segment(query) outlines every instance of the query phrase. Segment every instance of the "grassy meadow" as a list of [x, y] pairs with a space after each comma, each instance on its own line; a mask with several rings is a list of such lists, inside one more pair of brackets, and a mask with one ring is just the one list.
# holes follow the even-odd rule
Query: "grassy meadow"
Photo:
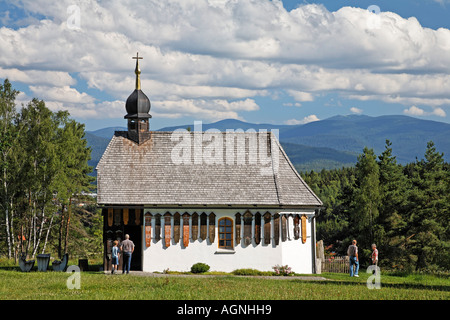
[[206, 277], [189, 276], [185, 277], [166, 275], [155, 276], [125, 275], [120, 274], [112, 275], [101, 272], [82, 272], [80, 280], [81, 289], [68, 289], [66, 285], [67, 280], [70, 275], [66, 273], [49, 271], [44, 273], [35, 271], [28, 273], [23, 273], [14, 268], [0, 268], [0, 300], [19, 300], [23, 299], [36, 300], [64, 300], [68, 299], [95, 300], [99, 299], [106, 300], [128, 299], [151, 300], [301, 300], [429, 300], [450, 300], [450, 280], [447, 275], [442, 276], [421, 274], [402, 275], [388, 274], [381, 273], [381, 289], [368, 289], [366, 283], [370, 275], [360, 270], [360, 278], [351, 278], [345, 274], [330, 273], [322, 274], [327, 280], [307, 280], [290, 277], [279, 279], [249, 276], [221, 275], [210, 275]]

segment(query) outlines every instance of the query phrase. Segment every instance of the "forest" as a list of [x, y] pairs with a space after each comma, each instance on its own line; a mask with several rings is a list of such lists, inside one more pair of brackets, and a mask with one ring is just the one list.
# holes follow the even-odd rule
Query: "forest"
[[[19, 110], [16, 106], [16, 98], [19, 93], [6, 78], [0, 86], [0, 258], [17, 261], [22, 253], [32, 258], [44, 251], [60, 258], [65, 252], [74, 257], [91, 257], [102, 254], [102, 218], [94, 198], [88, 194], [95, 189], [95, 178], [89, 175], [94, 169], [87, 164], [91, 157], [91, 150], [87, 145], [84, 125], [74, 121], [66, 111], [53, 112], [46, 107], [43, 100], [33, 99]], [[372, 242], [378, 246], [380, 260], [379, 264], [382, 268], [409, 271], [448, 271], [450, 267], [450, 167], [432, 141], [428, 142], [422, 159], [403, 165], [397, 162], [392, 143], [386, 139], [385, 149], [378, 157], [372, 149], [364, 148], [357, 158], [356, 165], [332, 170], [301, 172], [302, 177], [324, 203], [317, 220], [317, 240], [323, 240], [328, 252], [344, 256], [352, 238], [358, 241], [361, 264], [368, 264]]]
[[385, 149], [378, 157], [372, 149], [366, 147], [358, 157], [356, 166], [342, 169], [302, 172], [303, 178], [324, 203], [324, 207], [317, 219], [317, 240], [323, 239], [328, 251], [340, 255], [346, 255], [347, 248], [353, 238], [358, 241], [360, 263], [368, 265], [371, 252], [371, 244], [375, 243], [379, 252], [379, 267], [387, 269], [402, 270], [406, 272], [421, 271], [448, 271], [450, 267], [450, 220], [450, 165], [443, 160], [443, 154], [439, 153], [432, 141], [428, 142], [423, 159], [404, 165], [398, 164], [390, 141], [386, 140]]
[[38, 253], [49, 253], [60, 258], [65, 253], [85, 256], [99, 251], [101, 247], [101, 216], [97, 211], [95, 200], [89, 196], [94, 178], [88, 175], [93, 169], [87, 165], [91, 151], [84, 138], [85, 133], [84, 124], [76, 123], [66, 111], [53, 112], [47, 108], [43, 100], [33, 99], [17, 111], [16, 98], [19, 92], [12, 88], [10, 81], [6, 78], [0, 86], [0, 249], [0, 257], [17, 260], [23, 254], [34, 259]]

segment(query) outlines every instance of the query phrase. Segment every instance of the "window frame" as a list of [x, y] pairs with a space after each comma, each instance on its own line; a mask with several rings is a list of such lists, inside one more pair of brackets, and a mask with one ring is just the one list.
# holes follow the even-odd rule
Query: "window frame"
[[[234, 249], [234, 222], [232, 218], [230, 217], [223, 217], [218, 220], [218, 247], [219, 249], [232, 250]], [[226, 239], [226, 234], [231, 234], [231, 239]], [[231, 226], [227, 226], [226, 223], [227, 220], [231, 222]], [[226, 243], [227, 241], [231, 241], [231, 246], [227, 246]], [[231, 231], [227, 232], [226, 230], [226, 227], [229, 227]], [[226, 221], [224, 225], [220, 225], [222, 221]], [[225, 228], [222, 232], [220, 230], [221, 226]], [[223, 239], [221, 239], [221, 234], [225, 235]], [[221, 241], [223, 241], [225, 245], [220, 245]]]

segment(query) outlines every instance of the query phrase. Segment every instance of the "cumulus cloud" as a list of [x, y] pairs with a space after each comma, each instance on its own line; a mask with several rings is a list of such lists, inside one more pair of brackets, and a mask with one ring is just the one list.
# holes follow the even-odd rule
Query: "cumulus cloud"
[[285, 121], [284, 123], [288, 125], [293, 125], [304, 124], [317, 121], [321, 121], [320, 120], [315, 114], [307, 116], [300, 120], [294, 119], [290, 119]]
[[183, 116], [194, 116], [198, 118], [200, 116], [209, 120], [219, 120], [229, 118], [244, 120], [238, 115], [238, 111], [244, 110], [245, 111], [254, 111], [259, 110], [259, 107], [254, 100], [248, 99], [230, 102], [226, 100], [216, 99], [212, 100], [200, 99], [182, 99], [184, 100], [168, 101], [169, 100], [161, 101], [155, 101], [153, 110], [154, 110], [156, 114], [163, 115], [169, 112], [172, 118], [177, 118]]
[[[306, 4], [288, 12], [278, 0], [171, 0], [127, 1], [112, 0], [105, 2], [86, 0], [78, 1], [80, 29], [68, 28], [69, 15], [66, 9], [74, 3], [68, 0], [56, 2], [50, 6], [43, 0], [23, 0], [15, 4], [31, 16], [47, 18], [30, 20], [30, 24], [21, 28], [7, 27], [0, 28], [0, 77], [7, 77], [28, 85], [31, 92], [52, 102], [54, 108], [66, 108], [76, 113], [99, 117], [108, 104], [116, 106], [118, 101], [124, 101], [134, 88], [134, 61], [130, 58], [137, 50], [145, 59], [141, 63], [143, 89], [151, 99], [157, 113], [162, 117], [176, 117], [189, 114], [211, 119], [221, 117], [241, 118], [240, 112], [260, 110], [253, 98], [260, 96], [276, 96], [275, 92], [283, 92], [297, 103], [314, 101], [317, 96], [329, 92], [336, 92], [346, 98], [361, 100], [376, 100], [409, 106], [426, 105], [434, 109], [427, 114], [446, 116], [444, 109], [450, 105], [450, 30], [443, 28], [435, 30], [422, 27], [416, 18], [403, 18], [394, 12], [381, 12], [376, 15], [364, 9], [345, 7], [331, 13], [323, 5]], [[73, 73], [86, 82], [89, 88], [100, 90], [111, 97], [110, 101], [98, 101], [78, 88]], [[418, 111], [409, 107], [405, 112], [411, 114]], [[11, 20], [5, 15], [3, 21], [8, 24]]]
[[446, 112], [441, 108], [434, 108], [433, 111], [429, 112], [427, 112], [424, 110], [420, 108], [415, 106], [411, 106], [410, 108], [402, 110], [404, 111], [402, 112], [408, 115], [417, 116], [433, 115], [441, 117], [446, 117]]
[[410, 115], [420, 116], [425, 114], [425, 112], [424, 110], [419, 108], [415, 106], [412, 106], [408, 109], [404, 109], [403, 113]]
[[363, 110], [355, 107], [351, 107], [350, 110], [352, 113], [358, 114], [362, 114]]

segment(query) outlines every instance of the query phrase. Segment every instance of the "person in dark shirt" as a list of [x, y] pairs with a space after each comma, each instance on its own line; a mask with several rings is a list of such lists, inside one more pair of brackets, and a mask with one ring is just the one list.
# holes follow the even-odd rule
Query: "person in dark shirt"
[[[352, 240], [352, 244], [348, 247], [347, 253], [349, 257], [350, 271], [350, 275], [351, 277], [356, 276], [354, 277], [359, 277], [358, 273], [359, 269], [358, 249], [356, 245], [357, 241], [356, 240]], [[354, 265], [355, 267], [355, 272], [353, 269]]]
[[124, 263], [123, 269], [123, 273], [129, 273], [130, 269], [132, 253], [133, 253], [135, 246], [133, 242], [129, 239], [129, 235], [127, 234], [125, 235], [125, 239], [122, 243], [120, 249], [123, 255], [123, 265]]

